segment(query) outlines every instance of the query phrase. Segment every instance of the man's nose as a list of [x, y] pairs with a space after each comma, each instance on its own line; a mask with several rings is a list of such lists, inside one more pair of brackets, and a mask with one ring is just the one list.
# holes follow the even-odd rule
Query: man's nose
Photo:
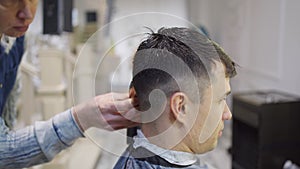
[[17, 15], [18, 15], [19, 18], [24, 19], [33, 19], [33, 14], [31, 10], [31, 2], [28, 1], [30, 0], [21, 0], [19, 8], [20, 8], [20, 9]]
[[224, 110], [222, 118], [224, 120], [230, 120], [232, 118], [232, 114], [226, 102], [225, 105]]

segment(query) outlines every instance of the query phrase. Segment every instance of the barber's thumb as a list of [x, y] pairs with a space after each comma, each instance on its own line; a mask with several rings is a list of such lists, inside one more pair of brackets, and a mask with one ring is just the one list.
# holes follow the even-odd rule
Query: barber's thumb
[[98, 107], [98, 105], [95, 99], [94, 98], [90, 100], [77, 105], [72, 108], [72, 112], [76, 121], [78, 125], [83, 131], [83, 132], [90, 128], [91, 127], [96, 127], [101, 128], [106, 124], [102, 124], [104, 121], [101, 115], [101, 113]]

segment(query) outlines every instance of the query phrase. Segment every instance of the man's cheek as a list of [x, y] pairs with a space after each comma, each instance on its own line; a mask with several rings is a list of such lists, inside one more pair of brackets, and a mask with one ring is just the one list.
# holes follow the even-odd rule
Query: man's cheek
[[222, 112], [221, 110], [223, 106], [218, 105], [214, 104], [213, 104], [211, 108], [210, 106], [210, 110], [207, 117], [206, 118], [203, 124], [204, 124], [202, 129], [201, 130], [199, 140], [200, 143], [204, 143], [205, 142], [214, 134], [216, 130], [219, 126], [220, 122], [222, 118]]

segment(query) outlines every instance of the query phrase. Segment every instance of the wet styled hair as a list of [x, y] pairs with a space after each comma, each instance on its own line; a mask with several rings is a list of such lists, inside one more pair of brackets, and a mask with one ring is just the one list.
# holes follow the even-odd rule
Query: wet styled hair
[[200, 96], [203, 89], [211, 83], [211, 78], [213, 75], [213, 68], [216, 62], [222, 62], [225, 67], [225, 77], [232, 77], [236, 75], [235, 63], [230, 58], [218, 44], [209, 39], [204, 35], [197, 31], [187, 28], [182, 28], [175, 27], [171, 28], [160, 28], [157, 33], [149, 33], [147, 38], [140, 44], [134, 57], [133, 64], [133, 79], [131, 85], [135, 88], [137, 97], [139, 101], [139, 106], [141, 110], [146, 110], [150, 108], [149, 95], [153, 90], [158, 89], [164, 92], [164, 94], [168, 97], [175, 92], [181, 91], [186, 92], [189, 96], [193, 95]]

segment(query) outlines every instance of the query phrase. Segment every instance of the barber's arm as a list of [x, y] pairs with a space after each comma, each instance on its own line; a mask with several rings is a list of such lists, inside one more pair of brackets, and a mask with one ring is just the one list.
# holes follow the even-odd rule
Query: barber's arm
[[40, 122], [36, 122], [33, 126], [29, 126], [25, 128], [15, 131], [11, 131], [6, 127], [2, 118], [0, 122], [1, 133], [0, 138], [0, 168], [11, 168], [15, 169], [18, 168], [29, 167], [33, 165], [38, 164], [52, 160], [54, 156], [62, 150], [68, 147], [78, 138], [83, 136], [80, 131], [77, 127], [72, 117], [71, 111], [67, 109], [67, 111], [59, 114], [47, 121]]
[[[135, 114], [135, 110], [131, 106], [130, 100], [122, 94], [110, 94], [97, 96], [89, 102], [83, 103], [55, 116], [47, 121], [37, 122], [33, 125], [16, 131], [9, 131], [1, 117], [0, 120], [0, 168], [12, 169], [28, 167], [52, 160], [56, 154], [57, 154], [62, 150], [72, 145], [76, 139], [83, 136], [82, 132], [91, 127], [95, 127], [103, 129], [112, 130], [134, 126], [137, 124], [126, 118], [136, 120], [139, 118]], [[73, 110], [77, 110], [76, 114]]]
[[81, 104], [77, 105], [72, 108], [72, 112], [75, 119], [81, 130], [84, 131], [91, 127], [95, 127], [104, 129], [109, 130], [116, 130], [124, 128], [132, 127], [137, 126], [137, 121], [139, 121], [140, 116], [137, 112], [135, 108], [133, 107], [131, 99], [128, 98], [128, 94], [110, 93], [106, 94], [97, 96], [90, 100]]

